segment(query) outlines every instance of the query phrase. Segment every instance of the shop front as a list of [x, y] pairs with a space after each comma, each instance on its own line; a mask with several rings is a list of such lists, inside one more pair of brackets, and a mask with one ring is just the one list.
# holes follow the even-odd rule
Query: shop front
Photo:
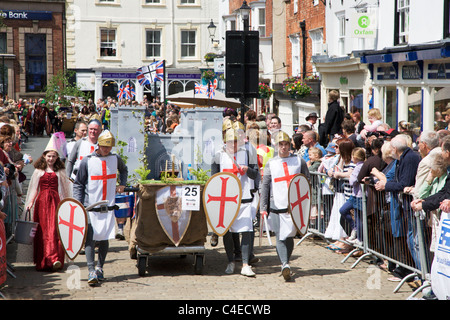
[[[141, 86], [136, 78], [136, 71], [128, 69], [124, 70], [118, 70], [114, 69], [108, 70], [104, 69], [100, 70], [80, 70], [76, 70], [77, 82], [81, 89], [93, 97], [95, 101], [109, 97], [116, 98], [119, 88], [128, 84], [133, 87], [136, 94], [135, 100], [139, 102], [143, 100], [145, 95], [150, 102], [156, 96], [160, 97], [164, 95], [164, 87], [160, 81], [157, 81], [152, 84]], [[166, 75], [167, 84], [166, 89], [167, 94], [172, 94], [195, 89], [195, 83], [201, 81], [201, 75], [199, 69], [187, 70], [173, 69], [167, 68]]]
[[361, 63], [368, 65], [373, 83], [374, 106], [383, 111], [384, 121], [397, 130], [399, 122], [404, 121], [408, 123], [411, 130], [418, 135], [421, 131], [442, 129], [446, 126], [443, 120], [442, 114], [450, 100], [450, 41], [440, 41], [430, 44], [411, 45], [406, 47], [371, 51], [361, 53]]
[[65, 1], [56, 0], [52, 2], [12, 1], [1, 1], [0, 6], [1, 19], [0, 34], [0, 95], [15, 99], [23, 98], [32, 99], [44, 96], [49, 79], [64, 68], [65, 36]]

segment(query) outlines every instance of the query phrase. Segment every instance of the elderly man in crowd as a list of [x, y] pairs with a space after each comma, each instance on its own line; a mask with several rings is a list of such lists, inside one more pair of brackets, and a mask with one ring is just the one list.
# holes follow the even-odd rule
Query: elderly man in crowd
[[[395, 173], [395, 177], [394, 181], [378, 181], [374, 187], [378, 190], [384, 190], [387, 192], [403, 192], [406, 186], [407, 187], [415, 185], [415, 180], [418, 167], [421, 160], [420, 155], [412, 150], [408, 145], [408, 140], [407, 136], [401, 134], [394, 137], [391, 141], [391, 145], [393, 149], [393, 157], [399, 161]], [[403, 207], [407, 214], [407, 236], [408, 246], [415, 264], [418, 269], [420, 269], [420, 262], [418, 249], [415, 243], [414, 222], [410, 204], [412, 200], [412, 196], [404, 194], [402, 201]]]

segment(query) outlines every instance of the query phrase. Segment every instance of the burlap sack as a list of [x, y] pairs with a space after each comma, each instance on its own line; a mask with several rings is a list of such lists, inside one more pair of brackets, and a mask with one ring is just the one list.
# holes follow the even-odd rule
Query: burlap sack
[[[152, 184], [150, 185], [140, 185], [139, 198], [137, 205], [135, 222], [134, 220], [130, 232], [130, 240], [129, 245], [130, 253], [134, 253], [136, 245], [141, 249], [150, 253], [154, 253], [160, 251], [169, 246], [175, 246], [166, 234], [161, 226], [156, 213], [156, 194], [157, 190], [166, 186], [162, 184]], [[191, 219], [187, 230], [179, 245], [180, 246], [196, 246], [203, 245], [206, 241], [208, 230], [206, 217], [201, 203], [200, 211], [193, 211], [191, 215]]]

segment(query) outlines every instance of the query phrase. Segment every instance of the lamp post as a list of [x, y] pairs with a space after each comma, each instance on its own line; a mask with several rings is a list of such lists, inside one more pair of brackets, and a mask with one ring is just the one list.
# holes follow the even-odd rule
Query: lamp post
[[251, 9], [248, 5], [247, 3], [248, 2], [244, 0], [243, 3], [239, 9], [239, 11], [243, 21], [244, 31], [249, 31], [249, 17]]
[[[248, 6], [247, 1], [244, 0], [240, 8], [239, 9], [240, 14], [243, 21], [244, 41], [245, 42], [247, 41], [246, 36], [246, 34], [249, 30], [249, 19], [251, 8]], [[246, 98], [245, 94], [242, 94], [240, 99], [241, 105], [241, 121], [245, 126], [245, 116], [246, 108], [245, 101], [246, 103]]]
[[215, 34], [216, 30], [216, 26], [214, 24], [212, 18], [211, 21], [208, 27], [207, 26], [209, 34], [209, 35], [211, 39], [212, 44], [214, 41]]

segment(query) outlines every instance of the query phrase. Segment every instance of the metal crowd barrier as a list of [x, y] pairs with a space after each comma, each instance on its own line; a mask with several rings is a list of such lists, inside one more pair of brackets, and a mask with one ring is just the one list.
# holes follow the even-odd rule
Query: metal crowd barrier
[[[413, 199], [411, 195], [400, 193], [400, 194], [376, 190], [374, 186], [361, 184], [362, 190], [362, 209], [360, 213], [355, 212], [354, 219], [359, 219], [361, 226], [358, 231], [358, 238], [363, 244], [353, 244], [343, 240], [338, 240], [354, 247], [341, 262], [345, 263], [355, 252], [361, 250], [363, 254], [355, 261], [351, 268], [355, 267], [364, 259], [369, 257], [382, 259], [388, 262], [389, 271], [396, 271], [396, 275], [400, 276], [401, 280], [393, 293], [398, 292], [402, 285], [413, 278], [417, 277], [423, 280], [422, 285], [416, 289], [408, 299], [413, 297], [427, 287], [431, 286], [430, 279], [431, 262], [433, 261], [430, 246], [432, 233], [429, 218], [423, 212], [414, 212], [409, 205]], [[310, 172], [313, 197], [311, 208], [310, 223], [308, 231], [296, 245], [300, 245], [306, 238], [317, 235], [329, 243], [329, 239], [325, 235], [330, 222], [331, 211], [334, 203], [334, 195], [329, 195], [325, 184], [329, 183], [326, 181], [327, 175], [316, 172]]]

